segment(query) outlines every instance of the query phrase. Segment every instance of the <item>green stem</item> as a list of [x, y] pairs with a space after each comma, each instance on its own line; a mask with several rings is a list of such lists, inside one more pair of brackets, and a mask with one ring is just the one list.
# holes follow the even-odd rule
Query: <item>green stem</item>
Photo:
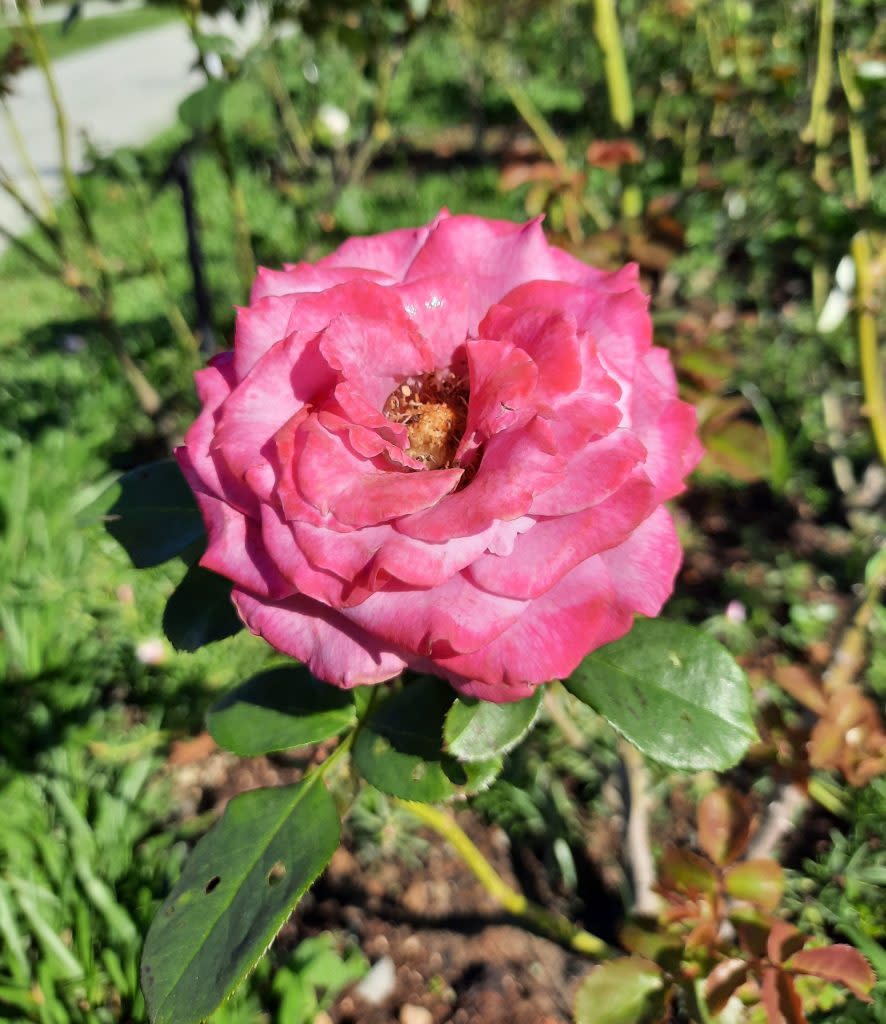
[[884, 386], [884, 374], [880, 359], [875, 312], [872, 308], [874, 293], [874, 285], [871, 264], [871, 247], [868, 231], [858, 231], [852, 240], [851, 249], [856, 271], [857, 289], [856, 293], [859, 348], [866, 414], [869, 420], [878, 452], [882, 461], [886, 464], [886, 390]]
[[[255, 261], [251, 241], [251, 232], [245, 195], [237, 180], [234, 159], [220, 123], [216, 123], [211, 129], [210, 136], [218, 158], [227, 187], [233, 222], [235, 255], [238, 273], [244, 294], [248, 296], [255, 274]], [[186, 23], [197, 53], [197, 62], [208, 83], [213, 80], [198, 40], [201, 0], [188, 0], [185, 12]]]
[[856, 83], [851, 63], [845, 53], [838, 54], [838, 67], [841, 83], [851, 112], [848, 125], [851, 163], [855, 196], [859, 205], [866, 206], [871, 202], [872, 190], [866, 137], [860, 116], [864, 106], [863, 94]]
[[632, 127], [634, 115], [631, 89], [616, 7], [616, 0], [595, 0], [595, 34], [604, 54], [606, 76], [611, 116], [621, 130], [628, 131]]
[[314, 154], [309, 137], [298, 114], [287, 87], [280, 74], [275, 60], [271, 57], [261, 65], [261, 74], [274, 102], [294, 153], [301, 165], [306, 168], [311, 166], [314, 160]]
[[450, 815], [430, 805], [399, 799], [395, 802], [436, 832], [449, 843], [493, 899], [506, 911], [555, 940], [582, 954], [599, 959], [614, 956], [616, 952], [598, 937], [578, 927], [563, 916], [553, 913], [531, 902], [521, 893], [509, 886]]
[[42, 202], [43, 208], [43, 215], [48, 223], [54, 223], [56, 219], [54, 207], [42, 180], [35, 167], [25, 140], [9, 105], [5, 99], [0, 101], [3, 107], [4, 119], [15, 149]]
[[56, 280], [64, 274], [62, 266], [54, 264], [44, 256], [28, 242], [20, 238], [4, 227], [0, 225], [0, 237], [4, 238], [12, 248], [16, 249], [24, 255], [40, 270], [48, 276]]
[[815, 77], [811, 102], [810, 119], [800, 137], [805, 141], [813, 141], [817, 151], [814, 173], [814, 179], [822, 189], [830, 188], [830, 160], [826, 152], [831, 140], [833, 120], [828, 108], [833, 78], [833, 49], [835, 4], [834, 0], [819, 0], [819, 30]]
[[154, 418], [162, 404], [159, 395], [125, 349], [114, 316], [114, 302], [113, 281], [100, 248], [90, 210], [84, 198], [78, 177], [74, 171], [70, 153], [68, 122], [44, 39], [32, 15], [29, 2], [21, 4], [21, 14], [36, 61], [46, 84], [55, 118], [63, 180], [79, 220], [90, 259], [97, 271], [99, 285], [96, 307], [99, 324], [141, 408], [148, 415]]

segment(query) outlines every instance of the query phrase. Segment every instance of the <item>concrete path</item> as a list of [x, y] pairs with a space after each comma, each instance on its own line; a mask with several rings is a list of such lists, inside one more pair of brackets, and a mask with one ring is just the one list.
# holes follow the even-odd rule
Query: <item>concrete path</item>
[[[194, 50], [185, 26], [177, 22], [128, 36], [59, 59], [54, 66], [60, 90], [69, 117], [72, 158], [76, 169], [84, 168], [85, 134], [94, 145], [105, 151], [146, 141], [174, 122], [179, 103], [203, 81], [200, 73], [193, 70]], [[27, 144], [33, 163], [52, 200], [62, 197], [63, 189], [54, 119], [41, 73], [30, 67], [14, 80], [15, 91], [9, 102], [12, 114]], [[11, 176], [32, 203], [39, 205], [38, 193], [17, 153], [5, 122], [0, 116], [0, 164]], [[29, 223], [6, 193], [0, 192], [0, 225], [16, 234], [26, 229]], [[205, 26], [208, 31], [227, 33], [243, 44], [257, 36], [259, 27], [254, 17], [241, 27], [231, 19]]]
[[[101, 16], [116, 15], [138, 8], [141, 4], [140, 0], [84, 0], [80, 17], [89, 18]], [[55, 3], [44, 7], [35, 7], [33, 11], [34, 19], [40, 24], [59, 22], [66, 18], [70, 9], [70, 3]], [[0, 0], [0, 24], [7, 26], [19, 24], [20, 19], [14, 2]]]

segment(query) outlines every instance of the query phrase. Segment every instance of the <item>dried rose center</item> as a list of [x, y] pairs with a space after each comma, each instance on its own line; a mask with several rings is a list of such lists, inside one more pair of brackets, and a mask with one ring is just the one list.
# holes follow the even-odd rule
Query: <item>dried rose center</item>
[[448, 371], [442, 371], [408, 378], [394, 389], [384, 404], [383, 413], [392, 422], [403, 424], [407, 430], [409, 441], [408, 454], [420, 460], [430, 469], [448, 468], [452, 466], [457, 449], [465, 429], [468, 404], [468, 381]]

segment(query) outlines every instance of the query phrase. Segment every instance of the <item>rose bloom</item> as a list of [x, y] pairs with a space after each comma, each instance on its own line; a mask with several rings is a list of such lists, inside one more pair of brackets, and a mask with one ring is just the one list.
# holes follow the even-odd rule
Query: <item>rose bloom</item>
[[238, 311], [234, 346], [196, 375], [202, 411], [176, 455], [201, 507], [209, 538], [201, 565], [233, 581], [232, 598], [247, 627], [330, 683], [346, 687], [389, 680], [406, 668], [442, 676], [461, 694], [503, 703], [525, 697], [540, 683], [569, 675], [586, 653], [629, 632], [635, 614], [657, 615], [671, 591], [682, 553], [664, 501], [678, 493], [700, 454], [693, 409], [679, 400], [668, 352], [652, 346], [650, 320], [634, 264], [611, 274], [594, 269], [547, 243], [538, 219], [525, 225], [443, 212], [430, 225], [348, 240], [324, 260], [259, 271], [248, 306]]

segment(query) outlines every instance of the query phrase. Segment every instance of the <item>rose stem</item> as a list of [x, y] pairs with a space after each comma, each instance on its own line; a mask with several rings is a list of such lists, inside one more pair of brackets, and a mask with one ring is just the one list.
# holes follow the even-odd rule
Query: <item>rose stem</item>
[[396, 803], [436, 832], [450, 844], [486, 890], [509, 914], [522, 920], [557, 941], [582, 954], [596, 958], [609, 958], [616, 952], [600, 938], [578, 927], [561, 915], [550, 912], [528, 900], [524, 895], [508, 885], [457, 823], [451, 815], [426, 804], [397, 799]]

